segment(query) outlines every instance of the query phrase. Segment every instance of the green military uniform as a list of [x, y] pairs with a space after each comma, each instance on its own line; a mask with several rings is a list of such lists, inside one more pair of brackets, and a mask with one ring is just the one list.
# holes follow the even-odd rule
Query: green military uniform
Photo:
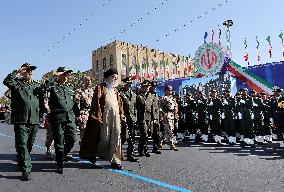
[[[144, 156], [150, 157], [150, 154], [147, 152], [148, 148], [147, 149], [148, 137], [149, 129], [151, 129], [151, 114], [153, 99], [152, 94], [150, 94], [147, 92], [143, 92], [141, 91], [137, 96], [136, 103], [137, 101], [137, 115], [138, 113], [137, 119], [137, 123], [139, 128], [140, 134], [140, 138], [138, 146], [138, 151], [140, 156], [146, 155]], [[147, 86], [151, 85], [150, 84], [149, 81], [145, 80], [140, 84]]]
[[236, 131], [237, 135], [240, 139], [241, 143], [244, 139], [244, 129], [242, 125], [241, 106], [241, 102], [240, 104], [241, 98], [239, 93], [237, 93], [236, 97], [235, 95], [236, 102], [235, 119]]
[[216, 142], [221, 143], [221, 117], [222, 103], [220, 99], [216, 97], [217, 98], [210, 98], [208, 101], [208, 106], [209, 119], [210, 133], [213, 137], [214, 134], [214, 138]]
[[[158, 154], [162, 153], [157, 149], [159, 149], [159, 145], [161, 141], [160, 124], [160, 101], [159, 97], [155, 91], [151, 92], [150, 92], [152, 100], [151, 113], [151, 122], [152, 132], [153, 144], [153, 148], [152, 152]], [[157, 85], [156, 82], [151, 82], [152, 87]]]
[[[72, 149], [76, 140], [76, 130], [74, 110], [75, 108], [75, 92], [74, 88], [70, 85], [66, 83], [62, 84], [59, 83], [58, 79], [55, 79], [51, 82], [49, 82], [49, 85], [46, 90], [48, 97], [48, 105], [50, 110], [49, 121], [51, 125], [52, 132], [53, 134], [55, 151], [58, 168], [63, 168], [63, 163], [64, 159]], [[63, 67], [59, 67], [56, 72], [72, 72]]]
[[256, 137], [255, 136], [256, 142], [264, 143], [264, 119], [263, 110], [264, 106], [263, 101], [261, 98], [254, 97], [253, 99], [254, 105], [253, 109], [254, 117], [254, 121], [253, 119], [254, 125], [253, 130]]
[[[263, 128], [264, 134], [263, 132], [264, 136], [264, 140], [266, 140], [268, 142], [272, 142], [272, 121], [271, 104], [272, 104], [271, 100], [267, 99], [263, 99], [263, 105], [264, 103], [262, 110], [262, 111], [264, 118], [264, 130]], [[264, 94], [265, 96], [265, 93]]]
[[199, 93], [199, 97], [197, 99], [197, 111], [196, 109], [197, 115], [197, 127], [199, 128], [202, 135], [201, 137], [203, 141], [208, 141], [208, 108], [207, 99], [202, 96], [201, 98], [201, 93]]
[[236, 103], [235, 99], [231, 97], [228, 97], [223, 100], [224, 122], [224, 124], [226, 132], [228, 136], [229, 143], [236, 143], [236, 132], [235, 119], [236, 107]]
[[240, 116], [242, 120], [241, 122], [244, 130], [244, 141], [248, 144], [254, 144], [254, 140], [253, 125], [253, 101], [251, 97], [247, 96], [242, 96], [242, 99], [240, 100], [241, 114]]
[[188, 95], [186, 99], [184, 110], [185, 119], [184, 117], [185, 125], [185, 129], [190, 135], [189, 139], [195, 140], [197, 131], [197, 116], [196, 112], [197, 108], [197, 104], [193, 98], [192, 99], [191, 95]]
[[[43, 97], [42, 90], [39, 83], [34, 81], [28, 82], [23, 79], [17, 75], [17, 71], [15, 70], [7, 76], [4, 80], [3, 84], [7, 86], [11, 91], [11, 123], [14, 124], [15, 140], [15, 144], [17, 155], [19, 169], [24, 173], [29, 173], [32, 167], [31, 162], [30, 154], [35, 138], [38, 129], [40, 114], [40, 108], [43, 107]], [[24, 67], [30, 67], [29, 65]]]
[[[122, 136], [123, 140], [126, 140], [128, 145], [127, 150], [127, 160], [132, 161], [136, 161], [134, 157], [134, 152], [135, 136], [135, 132], [134, 134], [135, 128], [135, 124], [137, 120], [136, 100], [137, 95], [130, 89], [128, 90], [124, 88], [122, 88], [120, 92], [121, 99], [123, 103], [123, 107], [125, 118], [126, 116], [126, 121], [127, 127], [123, 127], [122, 128]], [[129, 78], [128, 79], [124, 79], [124, 82], [127, 83], [126, 81], [128, 80], [131, 81]], [[123, 130], [123, 128], [125, 128], [125, 130]]]

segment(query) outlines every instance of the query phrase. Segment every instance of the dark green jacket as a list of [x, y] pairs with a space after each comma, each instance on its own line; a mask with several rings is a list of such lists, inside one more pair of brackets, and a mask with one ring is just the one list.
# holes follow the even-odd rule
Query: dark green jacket
[[75, 120], [75, 113], [79, 113], [76, 111], [75, 98], [75, 89], [70, 85], [66, 83], [67, 84], [59, 84], [56, 79], [50, 79], [46, 84], [46, 94], [47, 96], [50, 113], [51, 120], [57, 123], [70, 122], [74, 122]]
[[158, 95], [156, 94], [158, 93], [151, 93], [151, 95], [153, 99], [152, 101], [153, 103], [151, 107], [151, 112], [152, 120], [156, 120], [159, 121], [160, 117], [159, 119], [160, 115], [160, 100]]
[[152, 105], [153, 99], [151, 94], [147, 93], [148, 94], [143, 93], [139, 93], [136, 100], [137, 102], [137, 121], [140, 122], [140, 123], [145, 121], [146, 120], [151, 121], [151, 115]]
[[121, 97], [123, 104], [124, 115], [126, 116], [127, 121], [135, 122], [137, 121], [137, 117], [136, 100], [136, 94], [131, 90], [128, 91], [123, 88], [120, 92]]
[[16, 70], [11, 73], [4, 79], [3, 84], [7, 86], [11, 91], [11, 123], [15, 124], [19, 123], [20, 124], [39, 124], [39, 120], [41, 112], [40, 109], [43, 109], [43, 95], [42, 90], [39, 83], [34, 81], [30, 83], [26, 82], [24, 79], [17, 77], [17, 72]]

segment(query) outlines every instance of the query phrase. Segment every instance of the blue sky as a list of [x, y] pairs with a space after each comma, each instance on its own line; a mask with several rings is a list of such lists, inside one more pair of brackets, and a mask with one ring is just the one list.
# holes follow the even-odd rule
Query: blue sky
[[[215, 39], [216, 41], [218, 28], [222, 28], [222, 41], [225, 45], [225, 29], [222, 23], [227, 19], [231, 19], [235, 22], [232, 31], [232, 44], [233, 60], [244, 66], [248, 64], [243, 60], [244, 52], [244, 39], [247, 38], [249, 55], [251, 64], [258, 64], [256, 54], [256, 43], [255, 38], [257, 34], [260, 43], [261, 63], [282, 61], [282, 49], [281, 42], [278, 36], [283, 28], [283, 14], [284, 0], [267, 1], [263, 0], [228, 0], [228, 3], [203, 17], [191, 23], [189, 21], [224, 2], [224, 0], [205, 0], [201, 1], [185, 0], [169, 0], [162, 6], [158, 6], [166, 0], [96, 0], [86, 0], [82, 1], [74, 0], [51, 0], [47, 1], [29, 0], [1, 0], [0, 5], [0, 81], [2, 82], [7, 74], [20, 66], [23, 62], [32, 62], [39, 67], [35, 75], [35, 79], [40, 79], [43, 74], [60, 66], [66, 66], [77, 70], [86, 70], [91, 68], [91, 51], [109, 42], [111, 38], [125, 28], [125, 33], [119, 36], [118, 40], [145, 45], [149, 47], [174, 53], [193, 56], [198, 47], [203, 43], [203, 36], [205, 31], [209, 32], [208, 41], [211, 37], [211, 28], [215, 29]], [[268, 44], [265, 39], [269, 34], [272, 38], [273, 50], [273, 58], [268, 58]], [[140, 17], [145, 18], [133, 27], [129, 26]], [[7, 89], [1, 82], [0, 89], [0, 96]], [[183, 28], [177, 32], [171, 31], [187, 23], [187, 27]], [[167, 33], [171, 34], [159, 42], [155, 41]], [[42, 56], [49, 49], [49, 53]], [[72, 35], [67, 35], [70, 31]], [[55, 48], [51, 47], [55, 44]]]

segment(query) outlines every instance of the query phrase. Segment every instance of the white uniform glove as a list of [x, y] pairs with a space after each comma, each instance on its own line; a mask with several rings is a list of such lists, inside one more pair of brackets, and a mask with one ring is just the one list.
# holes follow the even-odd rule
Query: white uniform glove
[[221, 119], [225, 119], [225, 114], [224, 111], [221, 115]]
[[211, 121], [213, 119], [212, 115], [210, 115], [209, 118]]
[[242, 119], [242, 115], [241, 112], [238, 112], [238, 115], [239, 119]]
[[240, 101], [240, 103], [245, 104], [245, 102], [242, 98]]
[[224, 105], [228, 105], [228, 101], [226, 100], [224, 100], [223, 103]]
[[255, 103], [253, 103], [254, 108], [255, 107], [257, 107], [259, 106]]
[[254, 114], [253, 115], [252, 113], [251, 118], [254, 119]]
[[209, 104], [209, 106], [213, 106], [213, 102], [211, 101]]

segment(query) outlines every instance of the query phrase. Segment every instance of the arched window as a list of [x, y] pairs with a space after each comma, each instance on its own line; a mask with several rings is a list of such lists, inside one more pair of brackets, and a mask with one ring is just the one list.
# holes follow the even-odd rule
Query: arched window
[[112, 67], [114, 64], [114, 59], [113, 55], [110, 55], [110, 66]]
[[103, 61], [103, 69], [106, 69], [106, 58], [104, 56]]

